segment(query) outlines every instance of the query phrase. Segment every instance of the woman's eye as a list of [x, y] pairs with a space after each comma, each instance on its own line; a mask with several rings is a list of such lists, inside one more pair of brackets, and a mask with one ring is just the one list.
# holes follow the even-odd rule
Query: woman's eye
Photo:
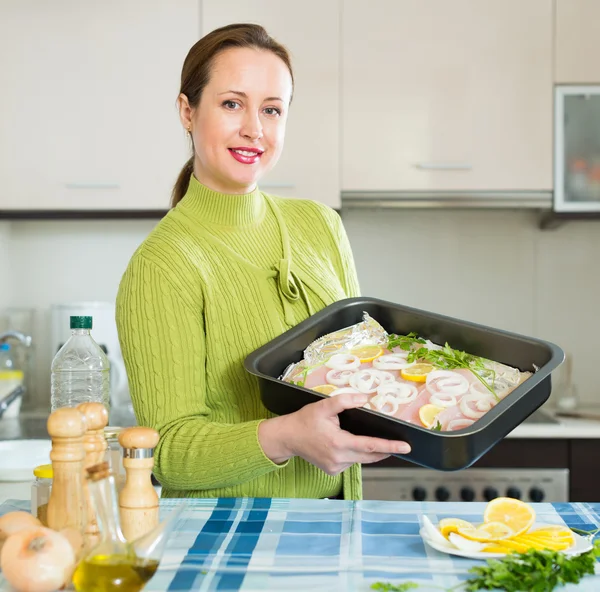
[[222, 104], [225, 108], [233, 110], [240, 106], [238, 105], [240, 104], [235, 101], [231, 100], [227, 100], [222, 103]]
[[280, 116], [281, 114], [281, 110], [277, 108], [273, 107], [268, 107], [264, 110], [266, 114], [266, 115], [273, 116]]

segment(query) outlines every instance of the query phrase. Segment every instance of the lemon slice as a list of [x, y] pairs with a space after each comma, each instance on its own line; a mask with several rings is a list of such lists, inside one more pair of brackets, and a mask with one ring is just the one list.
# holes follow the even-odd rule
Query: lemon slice
[[425, 427], [429, 428], [433, 425], [436, 418], [439, 413], [444, 410], [444, 408], [431, 404], [426, 404], [419, 409], [419, 418], [422, 423]]
[[473, 541], [484, 542], [495, 542], [510, 538], [514, 536], [514, 534], [511, 528], [505, 524], [500, 522], [488, 522], [477, 527], [465, 528], [459, 528], [457, 532], [461, 536]]
[[524, 534], [514, 538], [514, 540], [530, 545], [530, 547], [539, 550], [549, 549], [551, 550], [558, 551], [565, 550], [572, 546], [572, 542], [566, 541], [553, 540], [542, 537], [526, 534]]
[[484, 523], [502, 523], [509, 527], [513, 532], [513, 536], [517, 536], [528, 531], [535, 521], [535, 512], [530, 505], [517, 499], [500, 497], [496, 498], [489, 502], [484, 511]]
[[400, 372], [403, 379], [412, 381], [417, 382], [425, 382], [428, 374], [436, 368], [433, 365], [425, 363], [417, 363], [402, 369]]
[[380, 346], [376, 345], [366, 345], [353, 348], [350, 351], [351, 354], [355, 355], [359, 358], [361, 363], [366, 363], [371, 362], [375, 359], [383, 354], [384, 350]]
[[438, 527], [442, 535], [447, 539], [451, 533], [457, 533], [459, 528], [475, 528], [474, 525], [467, 521], [461, 519], [455, 518], [446, 518], [439, 521]]
[[329, 395], [334, 391], [338, 389], [339, 387], [329, 384], [322, 384], [324, 385], [319, 385], [311, 388], [311, 390], [315, 391], [321, 394], [328, 395]]

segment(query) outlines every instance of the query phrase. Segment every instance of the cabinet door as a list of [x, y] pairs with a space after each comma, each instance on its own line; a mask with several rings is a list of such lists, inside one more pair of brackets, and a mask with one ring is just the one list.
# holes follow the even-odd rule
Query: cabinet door
[[585, 84], [600, 83], [600, 2], [596, 0], [556, 0], [555, 27], [555, 81], [559, 83], [580, 83]]
[[552, 188], [552, 0], [452, 0], [345, 0], [342, 22], [342, 189], [349, 190], [545, 190]]
[[264, 191], [277, 195], [313, 199], [335, 208], [340, 207], [339, 154], [339, 32], [340, 6], [338, 0], [304, 0], [300, 2], [281, 2], [277, 0], [227, 0], [202, 0], [202, 34], [224, 25], [239, 22], [249, 22], [261, 24], [278, 41], [287, 47], [290, 52], [294, 70], [295, 90], [287, 124], [285, 146], [279, 162], [259, 185]]
[[138, 210], [167, 209], [172, 186], [189, 153], [187, 140], [179, 122], [176, 104], [181, 69], [186, 53], [199, 36], [199, 6], [197, 0], [106, 0], [102, 2], [80, 2], [76, 0], [5, 0], [0, 5], [0, 67], [2, 71], [2, 91], [0, 95], [0, 180], [2, 187], [0, 210]]

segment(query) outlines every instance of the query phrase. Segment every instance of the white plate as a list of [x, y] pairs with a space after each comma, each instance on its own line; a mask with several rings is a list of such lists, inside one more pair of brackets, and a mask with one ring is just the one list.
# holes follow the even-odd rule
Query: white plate
[[[472, 552], [462, 551], [450, 544], [442, 544], [436, 540], [434, 542], [421, 527], [420, 534], [424, 541], [430, 546], [440, 552], [472, 559], [482, 559], [501, 558], [507, 555], [502, 553]], [[591, 550], [593, 546], [592, 542], [587, 538], [573, 532], [574, 544], [568, 549], [561, 552], [568, 556], [576, 556]], [[547, 524], [535, 523], [531, 529], [539, 529], [548, 526], [557, 526]]]
[[51, 440], [23, 439], [25, 440], [10, 440], [0, 441], [0, 482], [32, 481], [34, 479], [33, 470], [36, 466], [44, 464], [50, 464]]

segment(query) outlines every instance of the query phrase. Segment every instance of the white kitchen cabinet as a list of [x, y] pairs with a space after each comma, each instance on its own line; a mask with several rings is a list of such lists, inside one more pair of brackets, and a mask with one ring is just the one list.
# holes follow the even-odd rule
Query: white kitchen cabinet
[[167, 210], [172, 186], [189, 153], [188, 141], [179, 121], [176, 105], [181, 67], [188, 50], [199, 37], [199, 0], [107, 0], [100, 2], [69, 0], [3, 0], [0, 4], [0, 69], [2, 73], [2, 90], [0, 94], [0, 210]]
[[600, 84], [600, 2], [596, 0], [556, 0], [555, 23], [555, 82], [560, 83], [589, 84]]
[[452, 0], [344, 0], [342, 26], [342, 189], [347, 190], [429, 191], [466, 190], [550, 190], [552, 183], [552, 0]]
[[339, 149], [339, 87], [340, 81], [339, 46], [340, 0], [304, 0], [300, 2], [281, 2], [277, 0], [227, 0], [202, 0], [202, 34], [224, 25], [239, 22], [259, 23], [278, 41], [287, 47], [290, 52], [294, 71], [295, 89], [287, 126], [285, 145], [280, 161], [259, 185], [265, 191], [277, 195], [313, 199], [335, 208], [340, 206]]

